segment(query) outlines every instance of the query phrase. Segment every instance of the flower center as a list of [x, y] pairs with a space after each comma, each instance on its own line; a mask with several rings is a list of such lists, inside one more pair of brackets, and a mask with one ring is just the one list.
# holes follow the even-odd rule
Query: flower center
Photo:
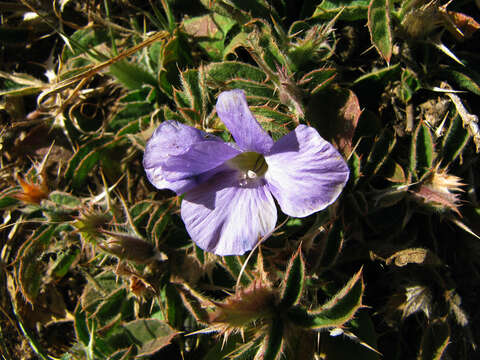
[[241, 175], [241, 180], [240, 185], [249, 183], [251, 181], [262, 177], [266, 173], [268, 166], [263, 155], [256, 152], [244, 152], [231, 159], [226, 163], [231, 167], [240, 171]]

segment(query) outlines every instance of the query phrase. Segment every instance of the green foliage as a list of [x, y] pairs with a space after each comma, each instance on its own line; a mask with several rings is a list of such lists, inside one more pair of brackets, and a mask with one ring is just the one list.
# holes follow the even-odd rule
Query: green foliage
[[392, 37], [390, 25], [390, 9], [388, 0], [371, 0], [368, 10], [368, 24], [371, 40], [377, 50], [387, 63], [389, 63], [391, 58], [393, 45], [392, 42]]
[[[2, 62], [0, 70], [0, 209], [2, 213], [0, 244], [0, 352], [13, 359], [21, 348], [24, 358], [59, 359], [304, 359], [344, 359], [415, 358], [420, 359], [475, 358], [479, 330], [476, 288], [480, 264], [478, 178], [480, 70], [478, 66], [478, 10], [474, 2], [360, 0], [284, 1], [248, 0], [169, 1], [73, 1], [2, 3]], [[152, 188], [141, 165], [146, 142], [160, 123], [174, 119], [231, 142], [231, 136], [216, 114], [215, 104], [220, 92], [232, 89], [244, 89], [252, 113], [275, 141], [303, 123], [314, 127], [348, 162], [351, 177], [337, 202], [321, 212], [301, 219], [289, 218], [250, 255], [218, 257], [194, 246], [180, 218], [181, 196]]]

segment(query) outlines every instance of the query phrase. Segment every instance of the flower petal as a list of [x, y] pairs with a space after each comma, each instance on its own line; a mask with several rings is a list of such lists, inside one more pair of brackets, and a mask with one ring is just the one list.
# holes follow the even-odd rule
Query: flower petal
[[166, 121], [158, 126], [149, 140], [146, 145], [143, 161], [143, 165], [149, 180], [153, 185], [159, 189], [170, 189], [180, 194], [197, 184], [195, 179], [185, 179], [172, 181], [165, 179], [165, 172], [163, 168], [167, 159], [172, 156], [181, 154], [185, 152], [194, 144], [215, 140], [216, 139], [197, 129], [180, 123], [176, 121]]
[[226, 161], [240, 154], [240, 151], [234, 148], [225, 142], [215, 141], [206, 141], [194, 144], [185, 152], [181, 154], [169, 157], [165, 162], [162, 167], [165, 172], [164, 176], [168, 181], [180, 180], [206, 172], [215, 168], [221, 165]]
[[349, 169], [343, 158], [333, 146], [321, 137], [315, 129], [301, 124], [292, 132], [286, 135], [274, 144], [269, 155], [265, 156], [268, 167], [265, 177], [268, 187], [278, 202], [283, 212], [288, 215], [296, 217], [304, 217], [325, 208], [336, 200], [348, 180], [349, 174]]
[[234, 90], [223, 92], [219, 95], [216, 106], [217, 114], [232, 134], [237, 144], [245, 151], [253, 151], [264, 154], [269, 151], [273, 144], [273, 140], [262, 128], [250, 111], [248, 105], [244, 92], [241, 90]]
[[181, 206], [181, 216], [192, 239], [199, 247], [205, 250], [222, 256], [229, 255], [240, 255], [252, 249], [256, 244], [261, 236], [273, 231], [277, 218], [277, 210], [272, 196], [263, 183], [245, 187], [238, 186], [238, 172], [223, 172], [215, 175], [206, 182], [199, 185], [186, 193]]

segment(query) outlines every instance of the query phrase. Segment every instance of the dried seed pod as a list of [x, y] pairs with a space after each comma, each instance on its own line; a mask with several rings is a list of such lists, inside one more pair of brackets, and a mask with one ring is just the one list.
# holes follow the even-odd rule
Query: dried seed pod
[[156, 260], [160, 261], [165, 259], [165, 255], [160, 253], [153, 244], [142, 239], [126, 234], [111, 232], [104, 230], [100, 230], [101, 233], [111, 236], [112, 237], [105, 242], [107, 243], [98, 245], [105, 251], [111, 253], [121, 259], [132, 261], [138, 264], [147, 264]]

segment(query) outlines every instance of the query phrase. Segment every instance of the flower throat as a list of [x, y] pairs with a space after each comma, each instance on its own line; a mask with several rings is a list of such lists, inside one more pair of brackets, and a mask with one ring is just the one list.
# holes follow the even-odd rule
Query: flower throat
[[229, 166], [240, 171], [241, 173], [241, 178], [240, 185], [246, 185], [252, 180], [260, 178], [267, 172], [268, 166], [263, 155], [259, 153], [255, 152], [244, 152], [231, 159], [227, 162]]

